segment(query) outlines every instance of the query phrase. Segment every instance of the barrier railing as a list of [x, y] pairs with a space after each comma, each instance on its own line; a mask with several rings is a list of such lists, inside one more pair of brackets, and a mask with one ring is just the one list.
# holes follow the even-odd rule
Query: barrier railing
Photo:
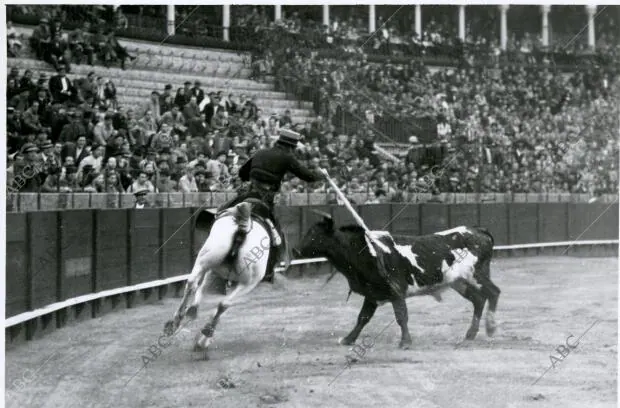
[[[191, 275], [187, 274], [164, 279], [93, 293], [73, 298], [60, 302], [54, 303], [38, 309], [22, 313], [11, 317], [5, 320], [5, 329], [21, 324], [41, 316], [45, 315], [73, 306], [101, 299], [141, 290], [155, 288], [185, 281]], [[538, 243], [494, 246], [494, 251], [506, 251], [524, 249], [538, 249], [554, 247], [590, 246], [619, 244], [619, 240], [615, 239], [611, 240], [601, 240], [569, 241], [546, 243]], [[326, 263], [327, 259], [322, 257], [294, 260], [290, 263], [292, 267], [301, 265]], [[281, 267], [276, 269], [282, 271]]]
[[[48, 211], [78, 209], [111, 209], [134, 208], [135, 200], [133, 194], [108, 193], [7, 193], [6, 212]], [[438, 195], [433, 195], [427, 192], [403, 193], [403, 203], [420, 203], [433, 202], [447, 204], [476, 203], [484, 202], [495, 203], [587, 203], [591, 202], [608, 203], [618, 201], [618, 195], [604, 195], [596, 197], [589, 194], [544, 193], [442, 193]], [[201, 193], [155, 193], [147, 195], [147, 201], [150, 208], [179, 208], [204, 206], [209, 207], [217, 207], [235, 196], [237, 192], [203, 192]], [[281, 195], [276, 205], [289, 206], [322, 205], [331, 204], [329, 195], [325, 193], [287, 193]], [[365, 204], [369, 197], [369, 193], [352, 193], [347, 196], [356, 204]]]

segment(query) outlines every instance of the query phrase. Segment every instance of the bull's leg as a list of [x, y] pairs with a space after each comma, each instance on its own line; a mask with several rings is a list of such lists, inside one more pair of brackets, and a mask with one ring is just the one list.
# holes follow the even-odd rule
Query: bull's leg
[[407, 305], [404, 299], [399, 299], [391, 302], [394, 310], [396, 320], [399, 325], [401, 329], [401, 340], [398, 346], [402, 349], [409, 349], [412, 345], [412, 340], [408, 328], [408, 312]]
[[476, 278], [481, 284], [483, 293], [488, 300], [488, 306], [485, 320], [486, 324], [486, 331], [488, 336], [492, 337], [495, 332], [497, 327], [494, 316], [501, 291], [490, 279], [490, 260], [483, 262], [481, 267], [480, 276]]
[[471, 325], [466, 334], [466, 340], [473, 340], [476, 336], [479, 330], [479, 324], [483, 309], [486, 301], [486, 297], [482, 290], [469, 283], [463, 279], [459, 279], [452, 284], [453, 288], [462, 296], [472, 302], [474, 309]]
[[370, 321], [374, 314], [378, 306], [376, 302], [372, 301], [365, 297], [362, 308], [358, 316], [357, 322], [354, 328], [348, 335], [338, 340], [341, 345], [351, 345], [355, 343], [365, 325]]

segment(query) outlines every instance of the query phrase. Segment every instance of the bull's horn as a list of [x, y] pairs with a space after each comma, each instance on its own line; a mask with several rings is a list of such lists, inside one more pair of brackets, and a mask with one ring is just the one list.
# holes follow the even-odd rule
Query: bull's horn
[[315, 209], [311, 210], [311, 211], [323, 217], [331, 220], [332, 218], [333, 217], [329, 214], [325, 212], [318, 210], [313, 210]]

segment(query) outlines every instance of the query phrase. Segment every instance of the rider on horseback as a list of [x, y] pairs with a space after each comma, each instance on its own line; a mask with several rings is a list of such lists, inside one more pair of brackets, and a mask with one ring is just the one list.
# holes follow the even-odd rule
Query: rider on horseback
[[[299, 163], [293, 153], [298, 144], [300, 137], [298, 133], [284, 129], [281, 129], [279, 138], [274, 147], [260, 150], [239, 169], [239, 177], [244, 181], [250, 181], [249, 191], [240, 194], [232, 200], [223, 205], [220, 209], [229, 208], [249, 198], [255, 198], [266, 204], [269, 210], [269, 217], [274, 224], [275, 231], [281, 231], [274, 215], [274, 199], [280, 188], [283, 179], [287, 172], [290, 172], [302, 180], [308, 182], [319, 181], [325, 179], [323, 174], [309, 170]], [[248, 232], [243, 228], [238, 228], [234, 236], [232, 249], [229, 256], [234, 259]], [[280, 257], [272, 254], [264, 280], [272, 282], [275, 264]], [[282, 245], [276, 242], [278, 254]]]

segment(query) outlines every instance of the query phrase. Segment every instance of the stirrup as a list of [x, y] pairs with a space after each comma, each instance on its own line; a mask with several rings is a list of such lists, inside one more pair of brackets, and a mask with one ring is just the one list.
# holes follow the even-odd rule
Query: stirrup
[[276, 247], [281, 245], [282, 243], [282, 239], [274, 224], [271, 220], [267, 218], [266, 221], [269, 226], [271, 230], [271, 234], [273, 238], [273, 241], [272, 246]]

